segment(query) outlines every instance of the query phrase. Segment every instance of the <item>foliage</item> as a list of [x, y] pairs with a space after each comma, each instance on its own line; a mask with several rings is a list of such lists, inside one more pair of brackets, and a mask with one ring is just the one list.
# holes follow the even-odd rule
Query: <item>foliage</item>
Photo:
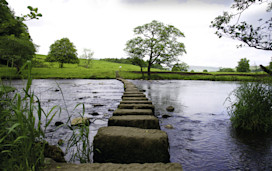
[[184, 62], [180, 63], [176, 63], [172, 68], [172, 71], [180, 71], [187, 72], [189, 68], [189, 65], [188, 65]]
[[9, 64], [17, 68], [17, 71], [19, 71], [21, 66], [28, 60], [31, 60], [36, 51], [34, 46], [33, 43], [26, 38], [18, 38], [12, 35], [13, 36], [0, 36], [0, 58], [3, 60], [7, 61], [7, 64]]
[[267, 3], [267, 13], [271, 12], [272, 6], [272, 0], [234, 0], [234, 3], [231, 8], [235, 10], [235, 13], [224, 12], [223, 15], [216, 17], [215, 20], [210, 23], [212, 23], [211, 27], [217, 28], [216, 34], [221, 38], [223, 36], [229, 37], [233, 39], [238, 40], [246, 44], [251, 47], [258, 49], [272, 51], [272, 39], [271, 35], [272, 23], [272, 19], [271, 15], [267, 18], [256, 19], [256, 23], [259, 23], [254, 25], [249, 23], [245, 21], [240, 21], [241, 16], [244, 11], [255, 4]]
[[272, 85], [271, 80], [268, 82], [250, 82], [242, 83], [241, 86], [236, 89], [233, 94], [236, 98], [229, 108], [229, 113], [231, 117], [231, 120], [233, 127], [239, 130], [255, 131], [260, 132], [267, 132], [272, 129], [272, 103], [271, 99], [272, 95]]
[[50, 46], [50, 50], [46, 59], [46, 61], [51, 62], [58, 62], [60, 68], [63, 68], [63, 64], [66, 63], [79, 63], [79, 59], [77, 57], [77, 51], [75, 48], [75, 47], [71, 41], [67, 38], [63, 38], [61, 39], [56, 41]]
[[153, 64], [168, 64], [168, 65], [177, 60], [177, 56], [181, 56], [185, 52], [185, 47], [183, 43], [179, 42], [179, 38], [185, 37], [183, 33], [172, 25], [164, 25], [163, 23], [153, 20], [152, 22], [135, 28], [134, 33], [139, 36], [130, 40], [126, 44], [126, 48], [124, 49], [128, 54], [129, 56], [133, 57], [137, 57], [141, 59], [147, 58], [148, 68], [148, 74], [150, 77], [150, 69]]
[[105, 61], [117, 63], [128, 64], [132, 64], [131, 58], [103, 58], [105, 59], [101, 59], [99, 60]]
[[243, 58], [238, 62], [238, 66], [236, 68], [238, 73], [239, 72], [249, 72], [250, 70], [249, 60], [245, 59], [247, 58]]
[[[26, 87], [24, 90], [24, 96], [16, 92], [13, 98], [7, 93], [1, 94], [0, 107], [0, 120], [1, 118], [0, 127], [0, 152], [0, 165], [1, 169], [6, 170], [38, 170], [44, 162], [44, 151], [45, 145], [44, 141], [45, 137], [45, 132], [46, 128], [50, 123], [57, 112], [53, 107], [51, 111], [46, 114], [42, 108], [39, 99], [31, 91], [31, 85], [32, 81], [31, 74], [31, 64], [32, 63], [28, 62], [28, 79]], [[42, 121], [41, 119], [43, 115], [50, 120], [44, 124], [44, 129], [42, 129]], [[23, 69], [26, 65], [21, 68]]]
[[218, 72], [235, 72], [235, 70], [231, 68], [220, 68]]
[[207, 73], [208, 71], [209, 70], [205, 69], [202, 71]]
[[83, 50], [84, 52], [82, 56], [81, 54], [81, 58], [86, 59], [87, 67], [88, 69], [89, 67], [89, 66], [93, 58], [94, 52], [90, 49], [83, 48], [85, 49]]
[[271, 70], [272, 70], [272, 60], [269, 64], [268, 68]]
[[27, 8], [30, 9], [30, 13], [22, 17], [16, 17], [13, 12], [9, 9], [8, 4], [5, 0], [0, 0], [0, 37], [0, 62], [3, 64], [14, 65], [17, 69], [18, 72], [23, 63], [32, 58], [36, 50], [28, 32], [28, 27], [22, 22], [28, 19], [32, 19], [37, 18], [42, 16], [38, 12], [38, 8], [33, 8], [30, 6]]

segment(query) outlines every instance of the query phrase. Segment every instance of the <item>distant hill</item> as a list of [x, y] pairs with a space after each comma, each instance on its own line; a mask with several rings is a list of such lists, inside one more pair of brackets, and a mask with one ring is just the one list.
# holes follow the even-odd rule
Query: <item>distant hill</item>
[[215, 67], [203, 66], [189, 66], [189, 70], [188, 71], [194, 70], [196, 72], [201, 72], [206, 69], [208, 72], [212, 72], [220, 70], [219, 69], [219, 67]]

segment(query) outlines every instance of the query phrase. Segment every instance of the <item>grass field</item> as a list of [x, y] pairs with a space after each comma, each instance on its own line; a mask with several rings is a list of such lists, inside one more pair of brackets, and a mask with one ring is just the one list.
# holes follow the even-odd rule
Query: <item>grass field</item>
[[[143, 78], [140, 72], [140, 67], [134, 65], [126, 64], [115, 63], [99, 60], [92, 60], [91, 64], [87, 67], [87, 61], [84, 59], [80, 59], [80, 64], [64, 64], [64, 68], [59, 68], [59, 64], [55, 62], [45, 62], [46, 55], [37, 55], [33, 60], [32, 77], [35, 79], [47, 79], [51, 78], [58, 79], [112, 79], [116, 78], [116, 71], [118, 71], [120, 76], [126, 79], [147, 79], [147, 75], [146, 72]], [[268, 75], [263, 72], [255, 73], [249, 73], [227, 72], [211, 72], [207, 73], [197, 72], [193, 73], [187, 72], [177, 72], [173, 73], [169, 71], [164, 71], [157, 69], [151, 69], [151, 79], [162, 79], [193, 80], [200, 80], [223, 81], [255, 81], [264, 78]], [[24, 71], [21, 75], [16, 74], [16, 69], [0, 65], [0, 77], [8, 79], [22, 78], [26, 78], [27, 72], [28, 71]], [[145, 73], [148, 68], [144, 68]], [[137, 72], [131, 72], [133, 71], [139, 71]]]

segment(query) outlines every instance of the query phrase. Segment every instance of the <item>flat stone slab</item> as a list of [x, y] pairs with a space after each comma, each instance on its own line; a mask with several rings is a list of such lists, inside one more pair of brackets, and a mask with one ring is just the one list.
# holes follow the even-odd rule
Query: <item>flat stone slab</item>
[[99, 129], [94, 139], [93, 144], [94, 154], [93, 158], [95, 163], [121, 163], [125, 164], [132, 163], [156, 163], [160, 162], [164, 163], [168, 163], [170, 156], [168, 151], [169, 147], [168, 138], [167, 134], [163, 131], [156, 129], [144, 129], [129, 127], [109, 126], [111, 127], [103, 127]]
[[124, 92], [124, 95], [129, 94], [144, 94], [142, 92], [136, 91], [127, 91], [129, 92]]
[[135, 94], [130, 93], [128, 94], [123, 94], [122, 98], [123, 97], [146, 97], [145, 94], [141, 93]]
[[135, 127], [145, 129], [160, 129], [159, 120], [155, 116], [145, 115], [127, 115], [123, 116], [112, 116], [108, 121], [108, 126], [120, 126], [131, 127]]
[[154, 105], [150, 104], [121, 104], [117, 107], [120, 109], [151, 109], [154, 113]]
[[152, 115], [154, 114], [152, 110], [150, 109], [117, 109], [113, 112], [113, 116], [117, 116], [128, 115]]
[[152, 102], [150, 101], [145, 100], [143, 101], [139, 101], [141, 100], [136, 101], [130, 100], [132, 101], [126, 100], [125, 101], [121, 101], [120, 104], [152, 104]]
[[140, 101], [149, 100], [145, 97], [123, 97], [123, 99], [122, 97], [123, 101], [127, 101], [125, 100], [132, 101]]
[[180, 164], [176, 163], [151, 163], [139, 164], [135, 163], [131, 164], [124, 164], [104, 163], [92, 163], [78, 164], [58, 163], [52, 163], [45, 168], [44, 171], [121, 171], [119, 170], [126, 171], [175, 171], [182, 171], [182, 167]]

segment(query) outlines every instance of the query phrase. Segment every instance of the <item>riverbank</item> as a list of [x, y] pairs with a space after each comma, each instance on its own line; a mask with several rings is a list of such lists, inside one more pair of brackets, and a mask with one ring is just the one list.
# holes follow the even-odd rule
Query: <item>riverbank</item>
[[[148, 79], [147, 68], [143, 68], [144, 75], [140, 71], [140, 67], [135, 65], [118, 63], [109, 62], [101, 60], [92, 60], [89, 65], [85, 59], [80, 59], [79, 64], [64, 64], [64, 68], [59, 68], [59, 64], [55, 62], [45, 62], [45, 55], [36, 55], [32, 63], [32, 78], [35, 79], [116, 79], [116, 71], [118, 71], [120, 76], [125, 79]], [[266, 73], [262, 72], [254, 73], [224, 72], [174, 72], [168, 71], [152, 68], [150, 80], [199, 80], [222, 81], [254, 81], [269, 77]], [[18, 79], [27, 78], [28, 70], [23, 70], [21, 74], [17, 74], [16, 68], [9, 67], [0, 65], [0, 79]]]

